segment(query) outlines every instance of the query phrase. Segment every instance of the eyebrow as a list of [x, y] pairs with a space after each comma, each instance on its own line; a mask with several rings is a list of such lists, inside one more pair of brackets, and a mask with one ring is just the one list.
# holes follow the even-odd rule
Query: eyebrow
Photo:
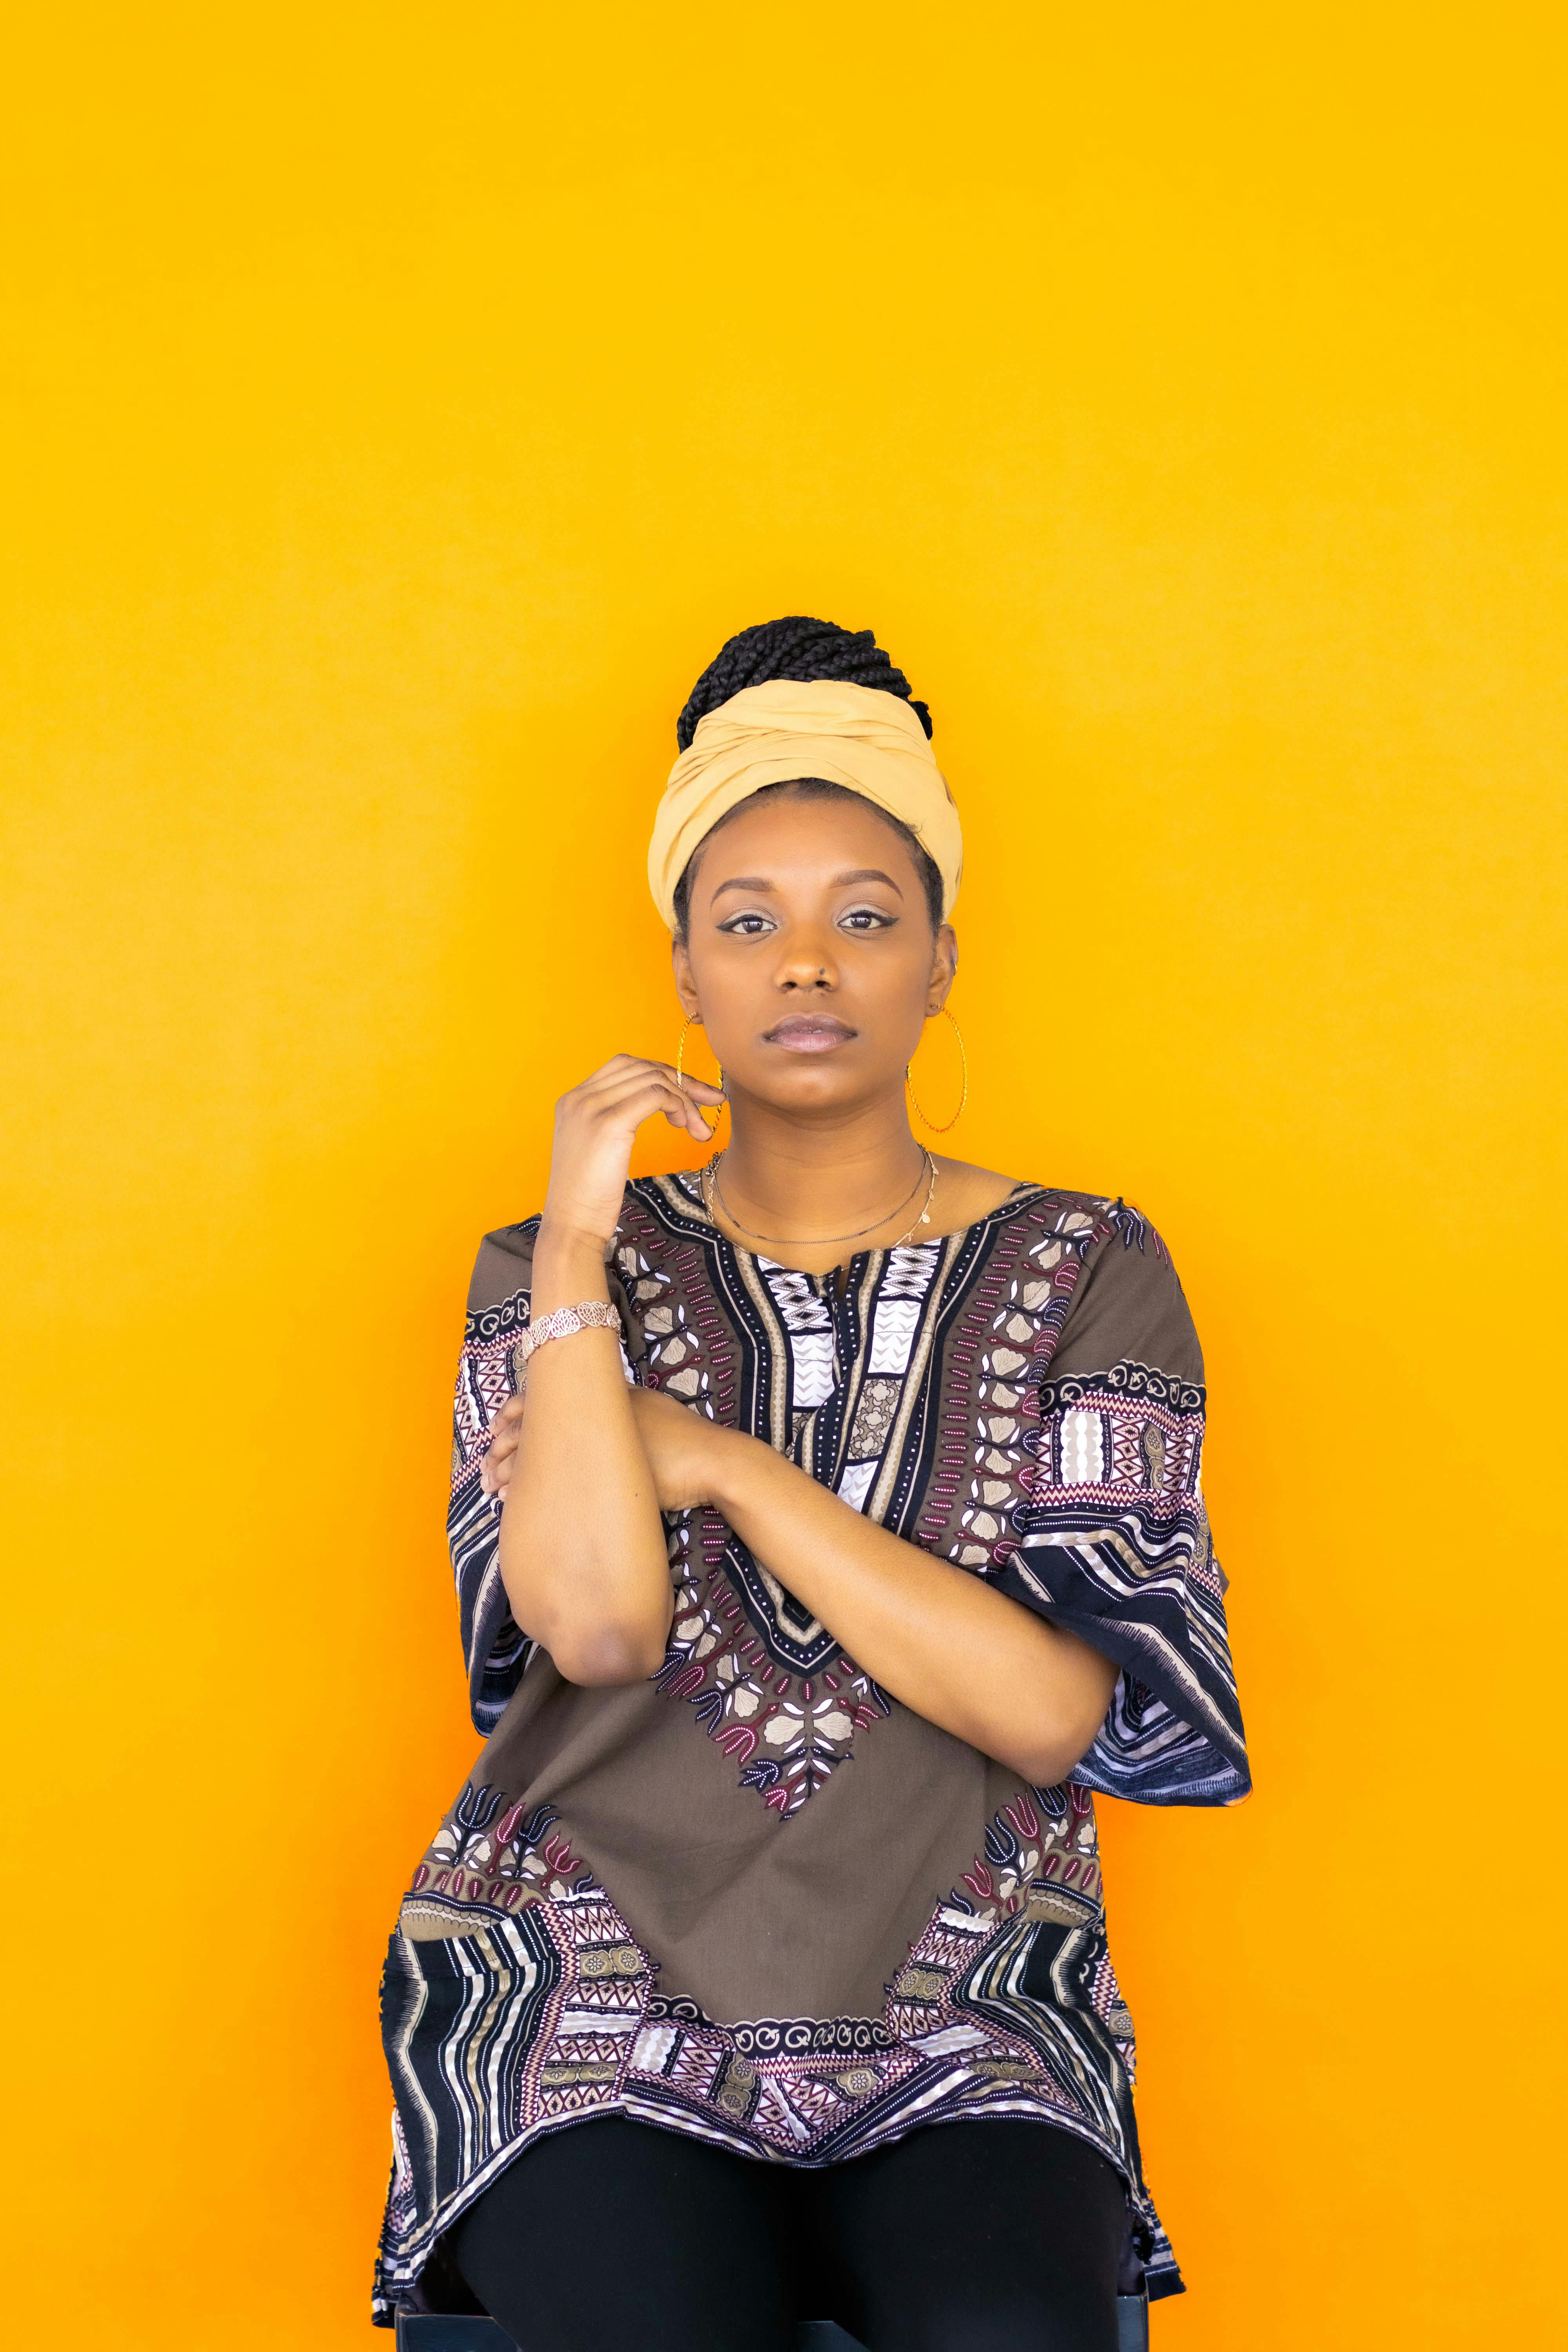
[[[891, 877], [880, 869], [865, 868], [847, 871], [834, 877], [833, 887], [839, 887], [871, 881], [885, 883], [901, 900], [904, 894]], [[731, 877], [718, 886], [712, 893], [712, 902], [727, 891], [736, 890], [774, 895], [777, 886], [763, 877]]]

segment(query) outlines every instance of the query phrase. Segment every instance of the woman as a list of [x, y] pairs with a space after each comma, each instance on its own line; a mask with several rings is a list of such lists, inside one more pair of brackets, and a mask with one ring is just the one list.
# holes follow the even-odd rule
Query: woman
[[[458, 1397], [451, 1537], [481, 1757], [416, 1874], [390, 1947], [383, 2005], [397, 2121], [378, 2309], [484, 2307], [531, 2352], [680, 2346], [682, 2352], [784, 2352], [798, 2317], [835, 2316], [876, 2352], [1111, 2352], [1118, 2287], [1168, 2294], [1182, 2284], [1141, 2177], [1131, 2097], [1132, 2032], [1106, 1951], [1091, 1790], [1156, 1803], [1233, 1801], [1248, 1787], [1217, 1571], [1198, 1489], [1203, 1365], [1182, 1290], [1159, 1237], [1121, 1202], [1058, 1192], [929, 1153], [910, 1130], [905, 1070], [953, 984], [961, 834], [921, 704], [868, 634], [790, 619], [732, 638], [687, 703], [649, 857], [653, 892], [672, 930], [676, 996], [721, 1066], [722, 1090], [669, 1064], [619, 1055], [561, 1101], [543, 1215], [487, 1237], [476, 1269]], [[729, 1138], [700, 1172], [626, 1181], [633, 1138], [654, 1113], [702, 1140], [726, 1105]]]

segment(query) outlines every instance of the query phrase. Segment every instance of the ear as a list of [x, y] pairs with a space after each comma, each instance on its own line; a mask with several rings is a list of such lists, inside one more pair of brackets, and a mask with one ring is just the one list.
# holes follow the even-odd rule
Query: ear
[[936, 933], [927, 994], [928, 1017], [941, 1011], [952, 988], [956, 973], [958, 956], [956, 936], [952, 925], [944, 923]]
[[689, 948], [678, 936], [672, 939], [672, 970], [676, 992], [682, 1012], [689, 1019], [700, 1020], [699, 996], [692, 975]]

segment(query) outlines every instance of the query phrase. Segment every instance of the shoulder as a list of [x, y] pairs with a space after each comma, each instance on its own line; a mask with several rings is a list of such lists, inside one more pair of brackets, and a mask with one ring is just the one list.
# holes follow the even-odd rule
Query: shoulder
[[470, 1318], [489, 1314], [531, 1287], [531, 1261], [541, 1220], [538, 1214], [484, 1234], [479, 1244], [468, 1290], [468, 1311]]
[[[531, 1286], [532, 1260], [542, 1216], [538, 1213], [485, 1234], [479, 1243], [466, 1302], [470, 1324], [477, 1317], [489, 1322], [505, 1307], [526, 1300]], [[649, 1182], [646, 1180], [626, 1187], [622, 1222], [605, 1247], [606, 1266], [613, 1271], [628, 1226], [641, 1232], [647, 1223], [638, 1209], [646, 1209]], [[654, 1180], [668, 1186], [675, 1179]]]
[[932, 1155], [940, 1181], [939, 1209], [943, 1228], [963, 1227], [979, 1221], [1005, 1206], [1014, 1196], [1033, 1188], [1003, 1172], [937, 1154]]
[[1160, 1371], [1185, 1383], [1203, 1383], [1203, 1358], [1191, 1312], [1165, 1240], [1142, 1211], [1121, 1198], [1042, 1187], [1035, 1207], [1045, 1213], [1046, 1243], [1077, 1257], [1080, 1270], [1051, 1368], [1052, 1379], [1070, 1372], [1104, 1371], [1125, 1363]]

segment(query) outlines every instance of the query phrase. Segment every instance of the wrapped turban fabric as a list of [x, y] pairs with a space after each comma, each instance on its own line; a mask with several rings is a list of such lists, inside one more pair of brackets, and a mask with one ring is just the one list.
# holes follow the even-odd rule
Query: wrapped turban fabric
[[675, 889], [693, 853], [714, 825], [745, 798], [770, 784], [816, 778], [847, 787], [910, 827], [942, 877], [944, 919], [955, 901], [962, 872], [962, 833], [956, 806], [917, 715], [906, 700], [883, 690], [837, 681], [799, 682], [774, 680], [737, 692], [698, 723], [689, 748], [674, 762], [656, 819], [648, 857], [649, 887], [668, 926], [676, 929]]

